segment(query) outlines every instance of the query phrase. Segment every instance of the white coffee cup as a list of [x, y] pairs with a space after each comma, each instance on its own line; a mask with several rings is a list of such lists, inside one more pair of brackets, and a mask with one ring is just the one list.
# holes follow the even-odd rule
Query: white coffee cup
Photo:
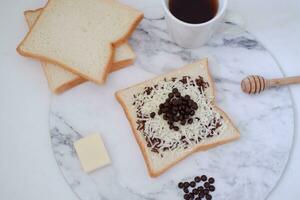
[[165, 17], [167, 24], [169, 32], [174, 41], [179, 45], [186, 48], [197, 48], [205, 44], [211, 37], [224, 17], [227, 5], [227, 0], [218, 0], [218, 10], [214, 18], [206, 22], [197, 24], [193, 24], [184, 22], [178, 19], [170, 12], [169, 7], [169, 0], [162, 0], [163, 8], [165, 13]]

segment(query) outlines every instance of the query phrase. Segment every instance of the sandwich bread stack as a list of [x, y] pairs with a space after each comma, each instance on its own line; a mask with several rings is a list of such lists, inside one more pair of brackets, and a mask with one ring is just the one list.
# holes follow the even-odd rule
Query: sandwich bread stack
[[108, 73], [119, 69], [133, 63], [135, 55], [131, 47], [127, 44], [127, 40], [143, 17], [143, 13], [135, 9], [112, 0], [50, 0], [44, 8], [25, 12], [25, 16], [30, 30], [16, 50], [22, 55], [38, 59], [42, 62], [50, 87], [56, 93], [60, 93], [85, 81], [89, 80], [100, 84], [104, 83]]

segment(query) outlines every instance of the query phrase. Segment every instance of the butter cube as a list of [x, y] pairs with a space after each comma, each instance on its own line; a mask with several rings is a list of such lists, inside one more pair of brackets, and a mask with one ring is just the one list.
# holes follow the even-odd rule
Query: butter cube
[[85, 172], [90, 172], [107, 165], [111, 162], [105, 147], [102, 139], [99, 134], [92, 134], [78, 140], [74, 142], [74, 146], [82, 167]]

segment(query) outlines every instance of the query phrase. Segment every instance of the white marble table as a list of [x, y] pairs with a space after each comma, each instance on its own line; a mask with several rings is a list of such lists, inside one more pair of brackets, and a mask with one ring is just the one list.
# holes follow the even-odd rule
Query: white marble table
[[[285, 88], [269, 90], [258, 96], [249, 96], [240, 91], [240, 80], [249, 74], [257, 73], [263, 76], [274, 77], [281, 77], [282, 73], [276, 61], [260, 43], [248, 32], [239, 26], [229, 21], [224, 22], [212, 39], [202, 48], [191, 50], [181, 48], [171, 41], [166, 32], [166, 26], [163, 16], [149, 14], [142, 22], [133, 35], [129, 42], [138, 55], [136, 63], [132, 66], [111, 74], [105, 86], [100, 87], [91, 83], [86, 83], [64, 94], [52, 97], [50, 112], [50, 133], [52, 146], [55, 158], [66, 181], [81, 200], [123, 199], [158, 199], [162, 200], [175, 199], [182, 199], [183, 193], [177, 190], [177, 182], [192, 179], [195, 175], [208, 174], [216, 179], [216, 191], [212, 199], [225, 200], [264, 200], [275, 186], [285, 168], [292, 145], [294, 132], [294, 108], [289, 90]], [[168, 172], [157, 178], [150, 178], [147, 173], [138, 146], [134, 140], [129, 124], [114, 96], [115, 91], [166, 72], [204, 57], [208, 56], [210, 71], [215, 81], [217, 104], [231, 116], [241, 133], [241, 139], [230, 144], [193, 155], [183, 161]], [[93, 173], [87, 174], [82, 171], [73, 146], [73, 142], [95, 131], [101, 133], [112, 160], [112, 164]], [[154, 13], [161, 8], [157, 5], [150, 8], [145, 8], [143, 12]]]
[[[16, 55], [15, 48], [27, 29], [23, 19], [22, 12], [26, 9], [39, 7], [45, 2], [29, 1], [17, 1], [1, 2], [0, 11], [2, 17], [0, 21], [1, 26], [6, 28], [1, 30], [0, 63], [1, 88], [2, 94], [0, 100], [1, 111], [0, 116], [1, 133], [0, 138], [0, 154], [1, 158], [0, 171], [1, 180], [0, 197], [4, 199], [76, 199], [62, 178], [54, 161], [49, 141], [48, 128], [48, 113], [49, 95], [42, 71], [37, 62], [27, 60]], [[231, 0], [230, 8], [243, 15], [247, 22], [246, 26], [275, 54], [287, 75], [300, 74], [300, 70], [297, 66], [299, 55], [299, 37], [300, 32], [299, 23], [299, 2], [295, 0], [287, 2], [277, 1], [237, 1]], [[296, 134], [294, 148], [288, 168], [279, 185], [271, 195], [269, 199], [275, 200], [284, 199], [297, 199], [300, 194], [297, 182], [300, 178], [298, 171], [300, 164], [298, 157], [299, 151], [299, 139]], [[294, 86], [292, 90], [295, 102], [300, 100], [300, 87]], [[300, 110], [299, 106], [296, 102], [297, 111]], [[260, 2], [258, 7], [256, 3]], [[10, 23], [6, 24], [8, 19]]]

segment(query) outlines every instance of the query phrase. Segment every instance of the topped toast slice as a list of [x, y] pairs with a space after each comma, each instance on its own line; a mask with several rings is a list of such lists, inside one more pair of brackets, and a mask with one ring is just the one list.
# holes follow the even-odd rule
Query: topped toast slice
[[122, 106], [131, 125], [135, 137], [143, 154], [150, 176], [154, 177], [158, 176], [180, 161], [194, 152], [204, 150], [238, 139], [240, 136], [239, 132], [224, 112], [215, 105], [214, 98], [214, 84], [210, 76], [208, 69], [208, 60], [205, 59], [169, 73], [120, 91], [116, 92], [116, 97]]

